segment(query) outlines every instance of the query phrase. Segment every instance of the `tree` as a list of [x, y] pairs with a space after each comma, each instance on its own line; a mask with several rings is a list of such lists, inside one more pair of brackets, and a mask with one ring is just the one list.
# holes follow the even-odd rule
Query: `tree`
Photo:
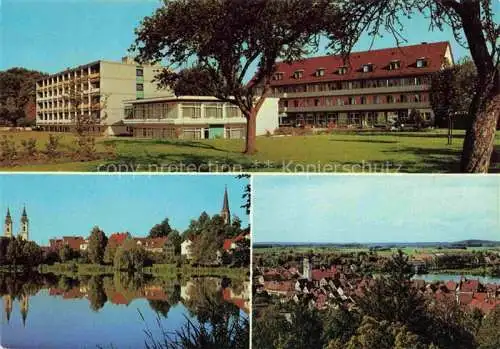
[[12, 68], [5, 71], [0, 72], [0, 122], [17, 126], [24, 124], [28, 124], [34, 120], [28, 120], [30, 115], [27, 115], [28, 106], [35, 103], [36, 81], [47, 74], [22, 68]]
[[106, 246], [103, 259], [106, 264], [113, 264], [115, 256], [117, 250], [117, 246], [116, 245], [112, 245], [108, 243]]
[[88, 248], [88, 252], [89, 260], [93, 263], [98, 264], [102, 264], [104, 260], [104, 253], [107, 243], [107, 238], [105, 234], [99, 227], [95, 226], [92, 230], [89, 239]]
[[184, 69], [177, 73], [167, 69], [163, 70], [157, 78], [164, 86], [168, 86], [173, 89], [175, 95], [178, 96], [188, 95], [195, 96], [205, 96], [203, 95], [211, 96], [215, 95], [215, 91], [212, 90], [210, 77], [209, 73], [201, 67], [195, 67]]
[[393, 0], [389, 1], [371, 0], [331, 0], [332, 6], [341, 6], [343, 15], [342, 19], [344, 31], [347, 35], [339, 39], [336, 26], [330, 30], [333, 34], [331, 47], [345, 54], [349, 52], [362, 34], [368, 32], [374, 39], [383, 27], [394, 36], [398, 44], [404, 39], [400, 33], [401, 26], [400, 17], [410, 17], [415, 13], [426, 14], [430, 21], [431, 28], [437, 28], [441, 30], [446, 26], [451, 27], [457, 40], [465, 46], [462, 34], [463, 30], [472, 58], [477, 70], [477, 78], [471, 103], [468, 108], [468, 124], [462, 152], [461, 165], [461, 172], [487, 172], [493, 150], [495, 134], [500, 115], [500, 39], [500, 25], [495, 22], [492, 0]]
[[165, 218], [160, 224], [157, 224], [152, 227], [149, 233], [149, 237], [151, 238], [164, 237], [168, 236], [172, 231], [172, 229], [170, 225], [169, 224], [169, 218]]
[[145, 250], [141, 247], [136, 245], [136, 243], [132, 240], [127, 240], [122, 246], [117, 249], [114, 258], [114, 268], [118, 270], [129, 271], [141, 271], [145, 264], [147, 258]]
[[175, 254], [178, 255], [181, 253], [181, 245], [183, 240], [178, 231], [177, 230], [173, 230], [169, 235], [168, 238], [174, 246], [175, 250]]
[[[275, 69], [275, 63], [278, 58], [288, 60], [299, 59], [310, 50], [317, 49], [319, 44], [319, 33], [327, 26], [333, 28], [338, 16], [337, 9], [331, 6], [327, 0], [255, 0], [243, 1], [221, 0], [173, 0], [167, 2], [151, 16], [145, 18], [136, 32], [136, 39], [130, 50], [137, 52], [138, 61], [159, 61], [166, 57], [171, 67], [189, 62], [207, 72], [210, 78], [206, 93], [211, 94], [223, 101], [237, 106], [247, 121], [245, 154], [255, 153], [256, 123], [257, 114], [269, 92], [271, 79]], [[245, 81], [249, 74], [249, 69], [257, 65], [257, 73], [248, 85]], [[342, 31], [331, 31], [333, 37], [335, 32], [343, 36]]]
[[73, 251], [68, 245], [64, 245], [59, 251], [59, 257], [62, 263], [69, 261], [73, 258]]
[[103, 280], [102, 276], [97, 276], [93, 275], [95, 276], [91, 276], [88, 285], [88, 298], [90, 303], [90, 307], [94, 312], [98, 312], [104, 305], [107, 301], [107, 297], [103, 287]]
[[455, 113], [466, 114], [471, 104], [477, 78], [477, 74], [475, 66], [471, 59], [467, 57], [453, 66], [442, 70], [436, 73], [432, 76], [431, 85], [430, 101], [436, 118], [436, 124], [442, 127], [447, 125], [447, 118], [454, 115]]
[[479, 345], [479, 349], [491, 349], [500, 348], [500, 338], [498, 335], [498, 330], [500, 327], [500, 306], [497, 305], [495, 309], [488, 314], [485, 318], [478, 332], [477, 337]]

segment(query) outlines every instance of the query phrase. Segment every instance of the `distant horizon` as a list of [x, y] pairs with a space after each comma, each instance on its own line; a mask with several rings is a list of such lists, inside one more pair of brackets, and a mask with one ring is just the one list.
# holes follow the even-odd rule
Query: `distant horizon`
[[275, 241], [262, 241], [254, 242], [253, 245], [275, 244], [278, 245], [378, 245], [376, 244], [384, 245], [388, 245], [392, 244], [397, 245], [412, 244], [410, 245], [425, 244], [449, 244], [460, 243], [466, 241], [479, 241], [489, 243], [499, 243], [500, 245], [500, 240], [478, 239], [464, 239], [462, 240], [438, 241], [390, 241], [386, 242], [376, 241], [372, 242], [368, 241], [360, 242], [297, 242], [285, 241], [281, 242]]

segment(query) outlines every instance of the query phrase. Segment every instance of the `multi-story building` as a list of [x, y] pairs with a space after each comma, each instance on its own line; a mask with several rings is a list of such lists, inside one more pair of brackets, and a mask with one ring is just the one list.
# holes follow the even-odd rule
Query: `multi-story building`
[[271, 95], [279, 98], [280, 126], [324, 128], [331, 127], [366, 127], [385, 126], [394, 122], [411, 123], [415, 121], [410, 119], [410, 115], [416, 116], [418, 112], [425, 123], [432, 123], [434, 116], [430, 103], [430, 75], [453, 64], [452, 50], [449, 42], [437, 42], [396, 48], [392, 48], [352, 53], [346, 62], [341, 56], [327, 56], [310, 58], [290, 63], [279, 62], [271, 83]]
[[[128, 101], [123, 122], [134, 137], [147, 138], [213, 139], [218, 138], [239, 139], [244, 138], [246, 134], [246, 120], [238, 107], [230, 103], [223, 102], [214, 97], [208, 96], [181, 96], [177, 97], [146, 98], [138, 100]], [[267, 98], [260, 109], [257, 118], [257, 135], [264, 135], [268, 130], [271, 134], [278, 126], [278, 98]]]
[[159, 90], [153, 79], [161, 67], [154, 65], [139, 65], [132, 58], [124, 57], [121, 62], [113, 62], [100, 60], [54, 74], [37, 81], [36, 88], [36, 125], [47, 131], [70, 131], [74, 128], [77, 114], [92, 116], [99, 126], [99, 131], [112, 135], [122, 133], [126, 130], [122, 123], [123, 115], [123, 101], [165, 95], [170, 92], [163, 90]]

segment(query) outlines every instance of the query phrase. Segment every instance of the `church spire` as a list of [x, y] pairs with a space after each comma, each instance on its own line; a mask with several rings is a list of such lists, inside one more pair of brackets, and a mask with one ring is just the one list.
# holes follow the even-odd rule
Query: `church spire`
[[11, 216], [9, 208], [7, 208], [7, 212], [4, 223], [4, 236], [7, 237], [12, 237], [12, 227], [13, 225]]
[[230, 212], [228, 199], [227, 186], [225, 188], [223, 202], [223, 206], [221, 212], [221, 216], [223, 217], [225, 224], [230, 224]]
[[22, 239], [26, 241], [30, 240], [29, 239], [29, 220], [26, 212], [26, 208], [24, 205], [20, 223], [21, 221], [21, 225], [19, 234]]

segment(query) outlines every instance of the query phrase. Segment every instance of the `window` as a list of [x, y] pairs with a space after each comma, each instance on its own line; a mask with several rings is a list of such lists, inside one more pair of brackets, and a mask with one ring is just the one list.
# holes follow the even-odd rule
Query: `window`
[[340, 67], [338, 70], [338, 74], [341, 75], [345, 75], [347, 72], [347, 67], [343, 66], [344, 67]]
[[365, 96], [361, 96], [360, 99], [360, 104], [362, 104], [362, 105], [367, 103], [366, 98]]
[[314, 74], [318, 77], [321, 77], [325, 75], [325, 68], [319, 68], [316, 70], [316, 74]]
[[205, 117], [210, 118], [219, 118], [219, 119], [223, 117], [223, 105], [220, 103], [211, 103], [205, 105]]
[[136, 76], [139, 77], [143, 77], [144, 75], [144, 73], [143, 68], [136, 68]]
[[283, 80], [283, 77], [284, 73], [282, 72], [278, 72], [273, 75], [273, 80]]
[[371, 63], [363, 65], [363, 73], [368, 73], [373, 71], [373, 65]]
[[320, 104], [320, 100], [319, 99], [315, 99], [314, 102], [314, 106], [319, 106]]
[[376, 104], [380, 104], [380, 96], [377, 95], [373, 97], [373, 103]]
[[191, 118], [195, 119], [197, 118], [201, 118], [201, 105], [197, 104], [185, 104], [187, 105], [182, 105], [182, 114], [184, 118]]
[[286, 109], [288, 106], [288, 100], [284, 100], [283, 105]]
[[337, 105], [339, 106], [343, 106], [344, 104], [344, 100], [342, 98], [338, 98], [337, 101]]
[[348, 100], [349, 105], [355, 105], [356, 103], [356, 98], [354, 97], [349, 97]]
[[136, 91], [144, 91], [144, 84], [140, 83], [136, 84]]
[[417, 59], [417, 68], [423, 68], [427, 67], [427, 60], [424, 58], [419, 58], [421, 59]]
[[303, 75], [303, 70], [298, 70], [294, 72], [294, 78], [297, 79], [301, 79]]
[[403, 103], [407, 103], [408, 101], [407, 95], [402, 94], [401, 96], [400, 94], [400, 102]]
[[228, 118], [232, 118], [239, 117], [241, 116], [241, 112], [240, 109], [236, 106], [232, 105], [228, 105], [227, 107], [226, 105], [226, 113]]
[[415, 94], [414, 97], [414, 102], [420, 103], [421, 99], [420, 95], [419, 94]]
[[398, 60], [393, 60], [395, 61], [391, 61], [389, 66], [389, 70], [396, 70], [400, 69], [400, 61]]
[[394, 97], [392, 95], [388, 95], [387, 98], [387, 103], [391, 104], [394, 103]]

